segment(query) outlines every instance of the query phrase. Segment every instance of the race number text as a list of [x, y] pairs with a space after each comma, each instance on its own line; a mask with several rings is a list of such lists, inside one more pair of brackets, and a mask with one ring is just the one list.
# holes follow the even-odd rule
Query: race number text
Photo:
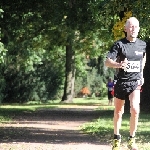
[[140, 61], [128, 61], [127, 65], [125, 69], [126, 72], [140, 72]]

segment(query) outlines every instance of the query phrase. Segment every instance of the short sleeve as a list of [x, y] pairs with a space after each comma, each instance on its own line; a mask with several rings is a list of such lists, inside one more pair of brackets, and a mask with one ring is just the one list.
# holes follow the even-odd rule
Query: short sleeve
[[113, 60], [116, 60], [119, 54], [120, 47], [118, 42], [116, 42], [116, 44], [115, 42], [108, 53], [107, 52], [106, 58], [109, 58]]

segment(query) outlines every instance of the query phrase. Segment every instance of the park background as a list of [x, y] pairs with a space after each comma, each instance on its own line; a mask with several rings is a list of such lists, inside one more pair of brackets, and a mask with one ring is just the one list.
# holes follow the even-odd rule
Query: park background
[[112, 0], [87, 0], [83, 1], [69, 0], [44, 0], [46, 1], [35, 0], [25, 1], [21, 0], [17, 1], [2, 0], [0, 3], [0, 25], [1, 31], [0, 56], [0, 103], [25, 103], [29, 101], [33, 101], [46, 102], [50, 100], [54, 100], [59, 99], [63, 102], [72, 102], [73, 98], [85, 96], [82, 92], [85, 87], [89, 90], [88, 94], [86, 96], [92, 97], [97, 97], [101, 98], [107, 95], [106, 83], [108, 78], [114, 76], [114, 70], [105, 67], [104, 62], [107, 51], [109, 50], [114, 41], [125, 36], [123, 30], [124, 23], [129, 17], [133, 16], [138, 18], [140, 22], [140, 30], [139, 37], [147, 42], [147, 60], [144, 72], [145, 81], [141, 95], [141, 108], [148, 111], [150, 107], [149, 95], [150, 83], [149, 76], [150, 78], [149, 65], [150, 61], [149, 56], [149, 41], [150, 27], [149, 23], [150, 17], [150, 3], [146, 0], [141, 1], [135, 0], [126, 1], [118, 0], [110, 1]]
[[[148, 0], [84, 0], [46, 0], [42, 1], [38, 0], [29, 0], [25, 1], [21, 0], [0, 0], [0, 37], [1, 39], [0, 46], [0, 122], [1, 138], [8, 149], [8, 143], [13, 144], [15, 140], [20, 142], [21, 137], [24, 137], [25, 133], [33, 134], [27, 127], [21, 128], [25, 132], [18, 132], [17, 128], [9, 128], [5, 126], [13, 121], [18, 125], [15, 119], [19, 116], [20, 122], [27, 116], [27, 120], [32, 122], [34, 117], [39, 121], [39, 116], [33, 116], [42, 109], [46, 112], [40, 121], [43, 121], [46, 116], [50, 117], [46, 111], [53, 111], [53, 108], [61, 112], [60, 108], [63, 108], [64, 112], [70, 108], [83, 106], [85, 107], [98, 106], [97, 113], [99, 118], [82, 126], [81, 130], [86, 133], [97, 136], [100, 142], [105, 142], [106, 146], [110, 144], [112, 137], [113, 129], [112, 122], [114, 106], [108, 106], [106, 82], [108, 78], [114, 76], [115, 70], [104, 67], [104, 63], [107, 52], [115, 41], [125, 36], [123, 31], [123, 27], [127, 19], [132, 16], [137, 17], [140, 22], [140, 29], [139, 38], [147, 42], [147, 58], [144, 73], [145, 82], [142, 87], [140, 108], [141, 108], [138, 131], [137, 136], [139, 145], [142, 150], [146, 150], [150, 149], [149, 140], [149, 129], [150, 97], [149, 93], [150, 87], [150, 35], [150, 4]], [[123, 121], [122, 134], [123, 143], [125, 143], [128, 135], [129, 117], [129, 101], [126, 101], [126, 108]], [[82, 115], [83, 111], [80, 111], [79, 116], [85, 118], [88, 114]], [[75, 114], [71, 114], [71, 119], [73, 119]], [[39, 134], [41, 140], [44, 134]], [[31, 142], [30, 136], [27, 136], [29, 141]], [[31, 113], [31, 119], [27, 115]], [[30, 128], [34, 131], [34, 126]], [[66, 115], [70, 115], [68, 112]]]

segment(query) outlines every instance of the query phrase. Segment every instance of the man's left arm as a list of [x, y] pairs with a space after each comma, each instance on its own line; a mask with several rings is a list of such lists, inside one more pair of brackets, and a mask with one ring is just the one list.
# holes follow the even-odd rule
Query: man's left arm
[[144, 83], [143, 71], [146, 63], [146, 52], [143, 58], [142, 65], [142, 73], [141, 71], [142, 77], [142, 86]]
[[145, 53], [142, 63], [142, 74], [145, 66], [146, 60], [146, 53]]

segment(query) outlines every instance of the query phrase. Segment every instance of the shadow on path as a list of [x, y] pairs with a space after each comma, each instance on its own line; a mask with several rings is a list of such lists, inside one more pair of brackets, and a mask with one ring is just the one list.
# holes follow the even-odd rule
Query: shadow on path
[[30, 112], [22, 113], [24, 114], [19, 114], [15, 116], [13, 121], [8, 123], [1, 124], [0, 127], [0, 143], [20, 142], [31, 143], [43, 143], [60, 144], [77, 143], [75, 144], [82, 143], [91, 143], [95, 145], [99, 145], [100, 141], [96, 138], [92, 136], [81, 133], [82, 132], [78, 129], [82, 124], [92, 120], [95, 119], [99, 118], [99, 112], [92, 109], [80, 108], [71, 108], [67, 109], [67, 108], [47, 109], [29, 113]]

